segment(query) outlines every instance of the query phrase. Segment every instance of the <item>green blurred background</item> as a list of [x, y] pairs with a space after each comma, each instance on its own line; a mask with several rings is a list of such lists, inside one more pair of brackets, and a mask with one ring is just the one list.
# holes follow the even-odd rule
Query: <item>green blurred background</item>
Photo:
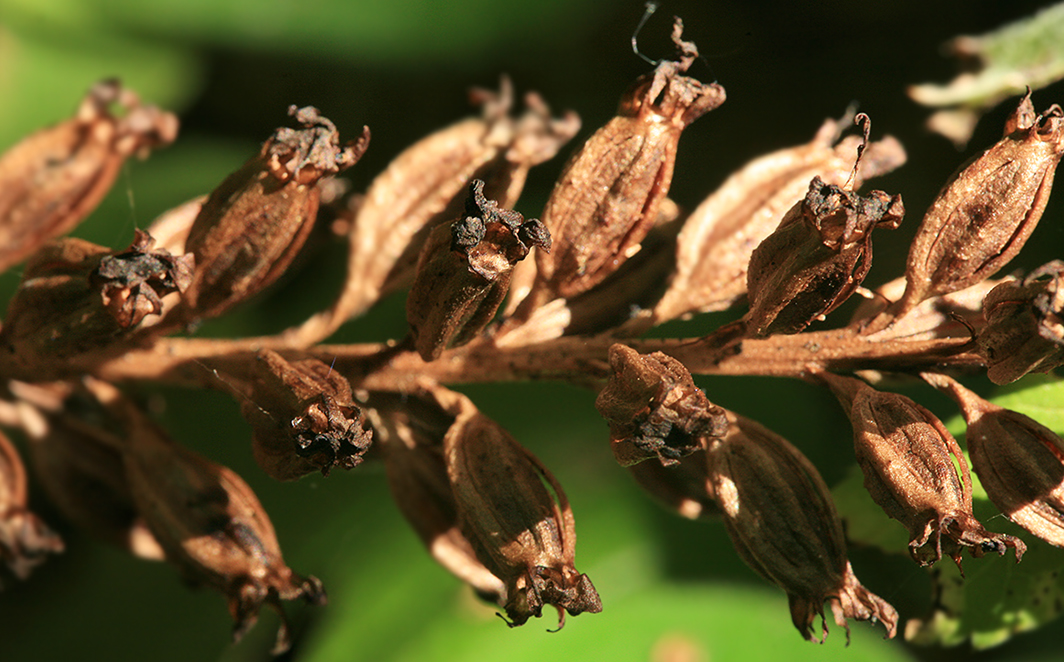
[[[510, 74], [519, 92], [537, 89], [556, 110], [573, 109], [584, 119], [579, 141], [611, 117], [622, 90], [648, 66], [630, 52], [630, 36], [643, 11], [642, 3], [611, 0], [464, 1], [220, 0], [0, 0], [0, 149], [72, 112], [85, 90], [101, 77], [118, 76], [144, 98], [180, 113], [183, 130], [176, 144], [126, 168], [112, 194], [76, 234], [118, 248], [157, 214], [213, 187], [248, 157], [276, 126], [285, 124], [288, 104], [316, 105], [349, 139], [366, 123], [374, 131], [370, 151], [347, 176], [359, 191], [403, 148], [424, 135], [470, 114], [466, 91], [472, 86], [495, 87], [501, 73]], [[390, 500], [382, 467], [369, 464], [349, 473], [279, 484], [267, 479], [250, 458], [248, 432], [233, 401], [217, 393], [138, 387], [176, 438], [244, 475], [270, 512], [290, 566], [322, 578], [331, 598], [327, 608], [288, 607], [300, 635], [290, 660], [561, 660], [942, 659], [1056, 659], [1064, 639], [1057, 623], [991, 650], [920, 648], [880, 640], [883, 631], [856, 622], [849, 650], [838, 627], [823, 647], [803, 642], [791, 626], [785, 596], [739, 562], [722, 527], [679, 520], [648, 501], [612, 459], [592, 393], [553, 383], [468, 386], [460, 388], [544, 460], [570, 492], [580, 537], [577, 566], [593, 577], [606, 611], [570, 620], [563, 633], [547, 634], [550, 617], [511, 631], [429, 558]], [[905, 2], [666, 2], [645, 28], [641, 48], [652, 56], [669, 56], [668, 16], [678, 13], [706, 58], [691, 73], [726, 86], [729, 101], [688, 129], [680, 146], [672, 197], [692, 208], [732, 171], [756, 155], [808, 141], [826, 117], [838, 117], [853, 100], [873, 119], [873, 136], [893, 133], [909, 151], [909, 164], [872, 185], [903, 196], [910, 215], [900, 230], [878, 237], [871, 286], [898, 276], [920, 215], [958, 164], [999, 137], [1008, 103], [985, 116], [965, 153], [922, 128], [929, 112], [904, 96], [907, 84], [949, 80], [958, 69], [939, 47], [955, 34], [978, 34], [1032, 13], [1046, 2]], [[167, 565], [138, 561], [70, 530], [37, 494], [33, 506], [62, 532], [69, 550], [0, 594], [0, 660], [266, 660], [278, 620], [269, 612], [241, 644], [232, 647], [224, 601], [212, 591], [186, 589]], [[827, 395], [803, 384], [752, 378], [699, 380], [712, 400], [766, 423], [801, 447], [834, 486], [853, 464], [849, 427]], [[313, 269], [294, 274], [258, 303], [203, 331], [243, 336], [282, 328], [327, 305], [342, 278], [344, 246], [323, 242]], [[859, 578], [910, 618], [928, 608], [928, 575], [906, 558], [856, 546], [851, 555]], [[340, 331], [337, 340], [382, 340], [406, 333], [400, 296]], [[1022, 262], [1031, 267], [1061, 255], [1064, 205], [1058, 193]], [[537, 216], [571, 144], [560, 157], [534, 170], [518, 210]], [[1059, 83], [1034, 95], [1038, 110], [1064, 99]], [[919, 399], [947, 417], [946, 400], [916, 388]], [[671, 332], [704, 334], [714, 321], [699, 318]], [[18, 281], [17, 269], [0, 277], [5, 297]]]

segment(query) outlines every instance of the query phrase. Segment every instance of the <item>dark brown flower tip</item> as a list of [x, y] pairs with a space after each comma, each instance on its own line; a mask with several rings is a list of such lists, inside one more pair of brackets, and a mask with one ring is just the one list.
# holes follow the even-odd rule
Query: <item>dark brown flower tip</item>
[[665, 466], [676, 464], [683, 457], [708, 446], [710, 438], [720, 438], [727, 430], [727, 421], [723, 409], [712, 404], [695, 384], [689, 372], [678, 360], [660, 352], [643, 355], [621, 344], [614, 344], [608, 353], [613, 375], [596, 400], [596, 408], [610, 424], [612, 445], [616, 459], [624, 467], [655, 457]]
[[136, 94], [123, 88], [117, 80], [107, 80], [92, 87], [73, 118], [30, 136], [0, 156], [0, 271], [26, 258], [48, 240], [71, 230], [95, 208], [112, 185], [126, 159], [135, 153], [145, 156], [150, 148], [168, 144], [176, 138], [178, 123], [175, 115], [141, 103]]
[[992, 404], [945, 375], [925, 373], [923, 377], [929, 383], [951, 395], [959, 404], [968, 425], [966, 439], [972, 465], [991, 501], [1009, 519], [1039, 538], [1055, 546], [1064, 547], [1064, 440], [1051, 430], [1026, 416]]
[[859, 286], [871, 267], [872, 253], [872, 230], [878, 227], [897, 228], [905, 214], [901, 198], [877, 190], [863, 196], [835, 185], [826, 184], [819, 176], [812, 180], [805, 198], [790, 209], [775, 231], [754, 250], [750, 260], [747, 280], [750, 309], [744, 319], [748, 335], [752, 337], [797, 333], [840, 306]]
[[45, 525], [38, 517], [28, 510], [28, 494], [26, 472], [20, 456], [6, 435], [0, 432], [0, 560], [19, 581], [27, 579], [35, 567], [44, 562], [48, 555], [61, 553], [65, 550], [62, 540]]
[[989, 532], [972, 515], [971, 479], [967, 463], [956, 441], [933, 414], [905, 396], [877, 391], [858, 380], [822, 372], [816, 376], [832, 389], [849, 415], [854, 431], [855, 453], [865, 477], [865, 486], [874, 500], [891, 517], [902, 523], [910, 533], [909, 551], [913, 559], [922, 565], [932, 565], [946, 553], [961, 567], [961, 549], [968, 548], [973, 556], [979, 557], [991, 552], [1003, 554], [1012, 547], [1019, 562], [1027, 546], [1014, 536]]
[[1064, 262], [1057, 260], [1044, 265], [1031, 273], [1021, 281], [1005, 281], [989, 292], [984, 300], [983, 313], [987, 323], [976, 338], [987, 365], [989, 378], [996, 384], [1005, 384], [1016, 380], [1029, 372], [1048, 372], [1064, 363]]
[[243, 398], [242, 413], [254, 429], [253, 448], [255, 459], [267, 474], [278, 480], [293, 480], [318, 470], [326, 477], [334, 467], [349, 470], [359, 465], [372, 443], [372, 433], [360, 407], [355, 403], [348, 380], [316, 358], [290, 362], [272, 350], [261, 350], [257, 356], [250, 393]]
[[340, 172], [357, 162], [368, 146], [370, 134], [366, 127], [358, 139], [341, 145], [335, 126], [312, 107], [297, 109], [293, 106], [289, 111], [304, 128], [300, 129], [280, 128], [263, 144], [260, 153], [231, 175], [211, 193], [189, 231], [185, 249], [195, 256], [195, 273], [183, 299], [183, 307], [176, 312], [171, 324], [184, 324], [219, 315], [273, 283], [287, 268], [303, 245], [314, 224], [320, 200], [319, 180]]
[[191, 282], [195, 259], [190, 253], [177, 258], [164, 249], [153, 250], [155, 240], [146, 232], [137, 228], [132, 244], [124, 252], [103, 257], [98, 266], [90, 275], [90, 283], [95, 287], [99, 287], [104, 306], [113, 316], [122, 328], [136, 327], [148, 314], [161, 315], [163, 311], [162, 297], [175, 292], [183, 292]]
[[[836, 623], [848, 631], [847, 618], [882, 622], [889, 638], [895, 635], [898, 615], [892, 606], [860, 585], [849, 566], [842, 527], [826, 485], [809, 460], [783, 438], [750, 419], [728, 411], [729, 429], [724, 438], [708, 450], [709, 485], [732, 541], [743, 560], [762, 576], [781, 587], [788, 594], [793, 622], [803, 637], [811, 641], [823, 641], [828, 632], [823, 613], [824, 602], [830, 602]], [[822, 628], [819, 640], [812, 630], [816, 616], [821, 616]]]
[[464, 345], [476, 338], [492, 319], [507, 294], [514, 266], [535, 246], [550, 251], [551, 238], [542, 223], [535, 219], [526, 221], [518, 212], [502, 208], [484, 196], [484, 181], [474, 180], [471, 184], [464, 215], [449, 226], [440, 226], [431, 235], [423, 250], [414, 283], [407, 300], [407, 317], [418, 353], [427, 361], [436, 360], [446, 348]]
[[600, 599], [589, 579], [575, 569], [575, 524], [570, 506], [563, 490], [551, 473], [494, 421], [478, 412], [470, 401], [444, 437], [444, 456], [462, 531], [476, 549], [478, 557], [490, 571], [504, 582], [506, 590], [504, 606], [511, 626], [523, 625], [530, 617], [540, 617], [544, 605], [551, 604], [559, 610], [559, 628], [564, 625], [564, 612], [575, 615], [585, 612], [598, 613], [602, 608]]
[[1006, 123], [1006, 136], [962, 170], [944, 187], [925, 215], [909, 253], [906, 272], [908, 284], [905, 294], [892, 311], [899, 317], [928, 297], [960, 290], [992, 276], [1008, 263], [1021, 249], [1039, 222], [1050, 195], [1057, 166], [1064, 154], [1064, 114], [1056, 105], [1035, 118], [1027, 96]]

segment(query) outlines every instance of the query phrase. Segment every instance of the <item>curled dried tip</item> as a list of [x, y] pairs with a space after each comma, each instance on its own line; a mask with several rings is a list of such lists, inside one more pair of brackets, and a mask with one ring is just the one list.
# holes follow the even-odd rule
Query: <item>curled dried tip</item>
[[166, 249], [153, 250], [156, 241], [148, 232], [137, 229], [132, 243], [124, 252], [102, 257], [97, 268], [90, 273], [89, 279], [93, 286], [99, 288], [103, 304], [123, 329], [139, 325], [148, 314], [161, 315], [164, 310], [162, 298], [169, 294], [184, 292], [192, 282], [195, 260], [192, 254], [175, 257]]
[[320, 114], [317, 108], [310, 106], [300, 108], [291, 104], [287, 113], [302, 125], [302, 129], [279, 128], [263, 146], [262, 154], [267, 160], [269, 172], [279, 181], [286, 182], [293, 179], [302, 185], [313, 185], [325, 176], [337, 174], [355, 164], [367, 150], [370, 139], [370, 129], [364, 126], [360, 137], [341, 146], [339, 142], [339, 135], [335, 124]]
[[504, 74], [500, 76], [499, 92], [477, 87], [469, 89], [469, 100], [472, 105], [482, 106], [484, 118], [489, 121], [497, 120], [507, 116], [513, 106], [514, 94], [514, 89], [512, 81], [508, 75]]
[[842, 188], [847, 191], [853, 191], [854, 189], [863, 155], [869, 143], [871, 121], [868, 115], [864, 113], [859, 113], [854, 118], [854, 124], [862, 127], [862, 141], [857, 147], [857, 155], [850, 175]]

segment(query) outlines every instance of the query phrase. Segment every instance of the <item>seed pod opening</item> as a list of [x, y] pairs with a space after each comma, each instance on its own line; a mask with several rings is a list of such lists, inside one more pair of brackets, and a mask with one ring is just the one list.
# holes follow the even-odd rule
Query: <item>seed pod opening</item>
[[967, 548], [976, 558], [988, 553], [1004, 554], [1012, 547], [1019, 562], [1027, 546], [1016, 537], [987, 531], [972, 515], [971, 480], [967, 463], [956, 441], [933, 414], [905, 396], [877, 391], [858, 380], [822, 372], [817, 376], [833, 390], [849, 416], [854, 430], [855, 453], [865, 477], [865, 485], [873, 499], [892, 518], [902, 523], [910, 533], [909, 551], [913, 559], [922, 565], [932, 565], [946, 553], [961, 567], [961, 550]]

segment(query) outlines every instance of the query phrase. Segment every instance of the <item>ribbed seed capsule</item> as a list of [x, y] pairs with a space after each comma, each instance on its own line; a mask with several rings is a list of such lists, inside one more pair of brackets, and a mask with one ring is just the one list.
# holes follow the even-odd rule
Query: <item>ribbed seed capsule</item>
[[28, 494], [25, 468], [19, 455], [6, 435], [0, 432], [0, 560], [18, 580], [26, 580], [34, 568], [45, 560], [47, 554], [55, 554], [64, 551], [63, 541], [28, 509]]
[[1064, 262], [1053, 261], [1032, 272], [1022, 281], [1005, 281], [989, 292], [984, 300], [983, 309], [986, 325], [978, 334], [976, 340], [987, 365], [989, 378], [996, 384], [1005, 384], [1016, 380], [1029, 372], [1048, 372], [1064, 363]]
[[677, 360], [661, 352], [643, 355], [621, 344], [614, 344], [609, 351], [609, 361], [614, 374], [596, 399], [597, 410], [610, 423], [611, 441], [615, 457], [622, 466], [629, 466], [655, 457], [665, 466], [675, 465], [683, 457], [704, 449], [712, 442], [710, 438], [720, 438], [728, 429], [723, 409], [712, 404], [695, 384], [688, 370]]
[[1058, 435], [1029, 417], [993, 404], [944, 375], [925, 373], [923, 377], [930, 384], [948, 393], [957, 401], [967, 422], [966, 440], [973, 468], [991, 501], [1009, 519], [1036, 536], [1058, 547], [1064, 547], [1064, 440]]
[[354, 400], [349, 382], [328, 365], [315, 359], [289, 362], [272, 350], [261, 350], [257, 356], [248, 392], [243, 394], [241, 412], [254, 430], [253, 453], [258, 464], [267, 474], [278, 480], [294, 480], [317, 470], [326, 476], [333, 467], [350, 470], [359, 465], [372, 443], [372, 436], [361, 410]]
[[98, 398], [107, 403], [127, 425], [123, 455], [126, 473], [137, 510], [164, 551], [167, 559], [189, 583], [209, 585], [225, 594], [234, 624], [234, 639], [238, 639], [257, 622], [259, 609], [266, 604], [280, 613], [283, 622], [273, 651], [278, 654], [290, 647], [289, 632], [281, 601], [301, 598], [312, 604], [325, 604], [326, 597], [320, 581], [313, 576], [301, 577], [285, 566], [271, 521], [249, 486], [231, 470], [207, 460], [169, 439], [163, 431], [107, 384], [96, 383]]
[[367, 397], [367, 416], [371, 420], [384, 462], [392, 495], [398, 507], [438, 563], [471, 587], [484, 600], [505, 606], [506, 586], [478, 559], [476, 550], [459, 527], [458, 512], [443, 453], [443, 440], [448, 430], [463, 413], [476, 410], [466, 396], [433, 384], [426, 384], [412, 392], [394, 393], [372, 392]]
[[444, 455], [463, 533], [474, 546], [481, 562], [506, 585], [505, 608], [511, 626], [523, 625], [531, 616], [540, 617], [543, 605], [554, 605], [559, 611], [559, 630], [564, 624], [565, 611], [574, 616], [584, 612], [598, 613], [602, 608], [601, 601], [589, 578], [575, 570], [575, 523], [565, 492], [547, 469], [494, 421], [474, 409], [462, 413], [444, 437]]
[[1028, 92], [1006, 124], [1006, 136], [956, 175], [943, 189], [926, 213], [909, 252], [906, 274], [908, 285], [905, 293], [891, 311], [899, 317], [928, 297], [959, 290], [992, 276], [1018, 253], [1039, 221], [1049, 198], [1057, 165], [1064, 154], [1064, 114], [1056, 104], [1041, 115], [1035, 116]]
[[678, 61], [663, 61], [654, 72], [638, 79], [621, 100], [617, 116], [596, 132], [570, 160], [557, 182], [542, 216], [554, 239], [555, 247], [551, 254], [537, 253], [537, 279], [519, 314], [526, 318], [534, 309], [554, 298], [571, 298], [601, 282], [635, 252], [658, 215], [658, 208], [671, 186], [676, 151], [682, 131], [696, 119], [725, 102], [725, 90], [716, 83], [708, 85], [682, 75], [698, 56], [694, 43], [681, 41], [682, 23], [677, 18], [672, 38], [680, 52]]
[[810, 184], [805, 198], [790, 209], [775, 231], [753, 251], [748, 268], [748, 294], [751, 308], [743, 319], [749, 337], [797, 333], [843, 303], [859, 286], [871, 267], [872, 251], [872, 231], [879, 226], [894, 230], [900, 223], [905, 211], [900, 197], [875, 190], [865, 197], [815, 177]]
[[[177, 117], [153, 106], [141, 104], [136, 94], [122, 88], [118, 81], [108, 80], [93, 86], [81, 104], [74, 118], [33, 134], [0, 156], [0, 272], [24, 259], [49, 239], [70, 231], [96, 207], [112, 185], [126, 159], [135, 153], [145, 156], [150, 148], [166, 145], [175, 139], [178, 128]], [[114, 103], [121, 111], [117, 117], [108, 109]]]
[[435, 360], [447, 348], [463, 345], [474, 339], [492, 319], [507, 293], [514, 265], [526, 257], [534, 245], [548, 252], [551, 247], [551, 239], [542, 223], [535, 219], [525, 221], [521, 214], [498, 206], [496, 202], [484, 198], [484, 181], [473, 180], [464, 215], [449, 226], [441, 226], [434, 231], [423, 249], [416, 278], [407, 299], [407, 317], [418, 353], [427, 361]]
[[[751, 161], [730, 177], [691, 213], [676, 241], [676, 271], [665, 294], [653, 309], [654, 324], [694, 313], [726, 310], [746, 294], [748, 265], [753, 250], [774, 231], [785, 214], [807, 191], [811, 179], [816, 176], [827, 184], [843, 186], [853, 171], [853, 156], [860, 142], [860, 137], [851, 136], [833, 145], [849, 122], [828, 120], [810, 143], [774, 152]], [[906, 162], [906, 154], [900, 143], [890, 136], [866, 146], [853, 185], [857, 190], [863, 181], [892, 171]]]
[[865, 476], [865, 485], [873, 499], [892, 518], [902, 523], [910, 533], [909, 553], [920, 565], [932, 565], [945, 553], [961, 567], [961, 552], [966, 546], [976, 558], [991, 552], [1004, 555], [1008, 548], [1014, 548], [1018, 562], [1027, 547], [1016, 537], [988, 532], [972, 515], [972, 487], [968, 466], [956, 441], [934, 415], [905, 396], [877, 391], [858, 380], [822, 372], [818, 377], [832, 389], [851, 419], [857, 460]]
[[298, 109], [291, 105], [289, 112], [304, 128], [298, 130], [279, 128], [263, 145], [260, 153], [231, 175], [211, 193], [192, 226], [185, 247], [196, 259], [196, 271], [180, 310], [175, 310], [175, 323], [188, 323], [218, 315], [273, 283], [286, 269], [302, 246], [312, 228], [318, 210], [320, 193], [317, 184], [322, 178], [336, 174], [355, 164], [368, 147], [370, 132], [365, 126], [360, 138], [341, 146], [335, 125], [312, 107]]
[[[750, 419], [728, 412], [729, 429], [723, 440], [709, 449], [707, 456], [712, 494], [720, 508], [725, 525], [738, 553], [751, 568], [786, 591], [794, 624], [806, 640], [823, 641], [828, 632], [823, 612], [824, 601], [829, 601], [837, 625], [849, 631], [846, 618], [883, 622], [888, 638], [895, 635], [898, 616], [893, 607], [861, 585], [848, 562], [843, 530], [827, 487], [815, 468], [803, 455], [783, 438]], [[812, 629], [816, 615], [821, 616], [822, 626], [819, 640]]]

